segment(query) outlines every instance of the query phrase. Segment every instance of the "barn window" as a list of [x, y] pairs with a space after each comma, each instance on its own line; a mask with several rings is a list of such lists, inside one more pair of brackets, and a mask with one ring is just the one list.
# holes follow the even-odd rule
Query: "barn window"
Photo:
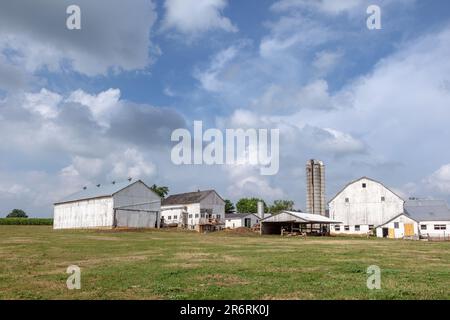
[[335, 231], [340, 231], [340, 226], [339, 225], [335, 225]]
[[175, 221], [177, 219], [177, 215], [174, 215], [173, 219], [174, 218]]
[[394, 227], [395, 229], [399, 229], [399, 222], [394, 222]]
[[216, 218], [219, 219], [221, 218], [221, 215], [217, 214], [219, 215], [216, 215]]
[[434, 230], [446, 230], [446, 225], [434, 225]]
[[191, 214], [190, 213], [188, 217], [191, 218], [192, 218], [193, 215]]
[[349, 226], [347, 225], [344, 227], [345, 231], [349, 231]]
[[420, 228], [421, 226], [421, 230], [427, 230], [427, 225], [421, 225]]
[[355, 225], [355, 231], [360, 231], [360, 225]]
[[345, 198], [345, 202], [348, 203], [349, 203], [349, 198]]
[[366, 183], [362, 183], [362, 188], [366, 188], [367, 187]]
[[170, 216], [168, 216], [168, 220], [171, 220], [173, 218]]
[[195, 218], [198, 218], [199, 216], [199, 214], [195, 214]]
[[385, 197], [383, 195], [381, 198], [382, 203], [383, 202], [385, 201]]
[[205, 218], [205, 213], [201, 213], [201, 218]]

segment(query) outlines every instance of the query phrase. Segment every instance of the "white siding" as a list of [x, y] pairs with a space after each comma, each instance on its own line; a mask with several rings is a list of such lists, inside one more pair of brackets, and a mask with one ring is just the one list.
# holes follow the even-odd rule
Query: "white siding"
[[[419, 233], [418, 232], [418, 223], [405, 215], [402, 215], [385, 224], [381, 226], [377, 227], [376, 233], [377, 237], [383, 237], [383, 228], [393, 229], [394, 231], [394, 238], [399, 239], [401, 239], [405, 237], [405, 224], [413, 224], [414, 232], [414, 236], [418, 237]], [[395, 227], [396, 223], [398, 227], [396, 229]]]
[[233, 229], [241, 227], [245, 227], [245, 219], [247, 218], [251, 219], [250, 226], [252, 227], [259, 223], [259, 218], [254, 215], [250, 214], [252, 215], [242, 216], [244, 217], [225, 219], [225, 228]]
[[54, 212], [54, 229], [63, 229], [86, 228], [109, 227], [113, 227], [113, 200], [111, 196], [107, 198], [101, 198], [55, 205]]
[[[440, 237], [447, 236], [447, 238], [450, 234], [450, 221], [422, 221], [419, 223], [419, 227], [420, 235], [424, 237]], [[447, 229], [443, 230], [435, 230], [435, 225], [445, 225]], [[423, 231], [421, 227], [423, 224], [427, 228]]]
[[[370, 179], [363, 178], [350, 184], [337, 195], [329, 204], [330, 214], [330, 218], [342, 222], [341, 231], [345, 225], [350, 226], [350, 230], [343, 233], [362, 233], [354, 230], [354, 225], [367, 226], [372, 225], [377, 226], [389, 220], [403, 212], [403, 207], [404, 201], [399, 197], [379, 183]], [[365, 188], [362, 187], [365, 183]]]

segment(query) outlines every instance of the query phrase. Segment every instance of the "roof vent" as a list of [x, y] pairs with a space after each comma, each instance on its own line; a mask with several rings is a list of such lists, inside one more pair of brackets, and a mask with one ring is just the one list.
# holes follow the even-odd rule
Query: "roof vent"
[[112, 181], [112, 184], [115, 185], [116, 183], [116, 181]]
[[130, 183], [132, 181], [132, 177], [129, 177], [128, 180]]
[[85, 186], [84, 185], [83, 190], [86, 190], [88, 188]]
[[95, 185], [99, 188], [101, 185], [102, 184], [99, 184]]

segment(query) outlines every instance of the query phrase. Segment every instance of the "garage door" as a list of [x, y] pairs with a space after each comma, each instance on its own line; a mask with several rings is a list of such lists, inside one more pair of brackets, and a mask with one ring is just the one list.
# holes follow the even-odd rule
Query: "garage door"
[[406, 224], [404, 225], [405, 231], [405, 236], [414, 236], [414, 225], [412, 224]]

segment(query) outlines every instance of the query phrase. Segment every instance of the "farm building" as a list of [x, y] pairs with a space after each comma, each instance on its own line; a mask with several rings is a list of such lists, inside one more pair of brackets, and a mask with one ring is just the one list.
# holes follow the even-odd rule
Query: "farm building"
[[328, 234], [329, 226], [332, 224], [339, 224], [340, 222], [329, 218], [322, 215], [299, 212], [287, 211], [280, 212], [260, 221], [261, 226], [260, 231], [261, 234], [281, 234], [285, 232], [290, 233], [302, 233], [314, 235], [324, 235]]
[[[260, 222], [261, 218], [256, 214], [252, 213], [247, 213], [249, 214], [226, 214], [225, 217], [225, 228], [232, 229], [243, 227], [251, 228], [258, 224]], [[264, 213], [264, 218], [271, 216], [270, 214]]]
[[396, 239], [419, 239], [419, 233], [418, 222], [410, 217], [406, 213], [402, 213], [384, 223], [380, 225], [375, 228], [377, 237], [389, 238]]
[[197, 231], [201, 232], [208, 231], [212, 231], [223, 228], [225, 219], [225, 202], [215, 190], [200, 191], [194, 192], [172, 195], [163, 200], [161, 210], [161, 215], [165, 226], [170, 225]]
[[367, 234], [373, 232], [374, 228], [396, 217], [403, 212], [404, 200], [388, 188], [381, 183], [367, 177], [363, 177], [347, 184], [342, 190], [338, 192], [334, 198], [329, 201], [329, 217], [334, 220], [341, 221], [343, 225], [331, 225], [331, 234]]
[[54, 229], [97, 228], [113, 228], [117, 227], [132, 228], [152, 228], [159, 227], [161, 198], [155, 193], [142, 181], [139, 180], [134, 182], [129, 181], [104, 185], [98, 185], [91, 188], [85, 188], [81, 191], [70, 196], [54, 204]]
[[450, 210], [446, 202], [441, 200], [410, 199], [405, 202], [405, 213], [410, 217], [419, 223], [419, 232], [421, 237], [430, 238], [449, 237], [450, 233]]

